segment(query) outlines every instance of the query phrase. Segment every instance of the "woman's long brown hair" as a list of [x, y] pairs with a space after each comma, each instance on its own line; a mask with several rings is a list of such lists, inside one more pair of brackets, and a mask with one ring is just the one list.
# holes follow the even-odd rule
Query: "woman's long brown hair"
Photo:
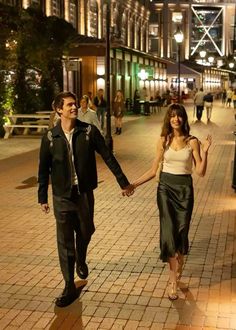
[[167, 111], [165, 116], [163, 125], [162, 127], [161, 136], [164, 137], [166, 142], [170, 143], [173, 137], [173, 130], [170, 124], [170, 119], [173, 113], [177, 114], [179, 116], [183, 119], [183, 123], [181, 128], [183, 134], [186, 138], [189, 137], [190, 128], [186, 111], [183, 105], [179, 104], [173, 104], [171, 105], [170, 105]]

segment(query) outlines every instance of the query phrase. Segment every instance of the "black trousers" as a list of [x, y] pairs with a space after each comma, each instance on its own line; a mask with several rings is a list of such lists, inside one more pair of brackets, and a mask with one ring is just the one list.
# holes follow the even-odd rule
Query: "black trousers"
[[204, 111], [204, 106], [198, 105], [196, 105], [196, 115], [198, 120], [201, 120], [203, 109]]
[[91, 237], [95, 230], [93, 218], [94, 216], [94, 196], [92, 191], [80, 194], [78, 194], [77, 186], [73, 186], [72, 193], [70, 198], [66, 198], [55, 196], [53, 198], [54, 213], [56, 220], [57, 240], [59, 259], [60, 265], [64, 280], [67, 282], [74, 280], [74, 275], [75, 261], [78, 265], [86, 263], [87, 248], [90, 241]]

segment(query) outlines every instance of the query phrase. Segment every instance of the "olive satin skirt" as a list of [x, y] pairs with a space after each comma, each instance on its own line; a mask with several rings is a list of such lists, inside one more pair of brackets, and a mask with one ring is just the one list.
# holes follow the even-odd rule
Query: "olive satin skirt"
[[188, 235], [194, 201], [192, 179], [191, 175], [178, 175], [162, 172], [160, 175], [160, 179], [157, 191], [157, 202], [160, 218], [160, 258], [163, 262], [167, 262], [169, 257], [174, 257], [177, 251], [184, 255], [187, 254], [189, 247]]

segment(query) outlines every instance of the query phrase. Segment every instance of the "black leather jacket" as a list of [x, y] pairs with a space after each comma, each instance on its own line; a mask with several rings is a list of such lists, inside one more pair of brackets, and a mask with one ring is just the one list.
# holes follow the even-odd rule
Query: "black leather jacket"
[[[94, 126], [77, 120], [72, 139], [75, 169], [78, 179], [78, 186], [79, 192], [91, 191], [97, 187], [97, 175], [95, 151], [101, 155], [106, 164], [115, 176], [121, 188], [126, 187], [129, 183], [120, 166], [115, 158], [106, 145], [104, 139], [98, 129]], [[72, 186], [72, 171], [69, 154], [69, 144], [59, 122], [58, 125], [51, 129], [43, 136], [41, 144], [38, 178], [39, 187], [38, 192], [38, 202], [42, 204], [48, 202], [48, 192], [49, 178], [51, 175], [52, 189], [54, 196], [66, 197], [70, 197]]]

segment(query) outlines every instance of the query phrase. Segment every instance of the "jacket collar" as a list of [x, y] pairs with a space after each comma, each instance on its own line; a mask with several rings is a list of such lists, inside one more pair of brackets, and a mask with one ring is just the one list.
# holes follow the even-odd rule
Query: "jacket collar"
[[[76, 122], [76, 124], [74, 130], [74, 134], [81, 132], [86, 132], [89, 125], [89, 124], [83, 122], [77, 119]], [[60, 136], [65, 136], [63, 130], [61, 126], [61, 121], [59, 121], [57, 125], [53, 128], [51, 129], [52, 135], [53, 137]]]

